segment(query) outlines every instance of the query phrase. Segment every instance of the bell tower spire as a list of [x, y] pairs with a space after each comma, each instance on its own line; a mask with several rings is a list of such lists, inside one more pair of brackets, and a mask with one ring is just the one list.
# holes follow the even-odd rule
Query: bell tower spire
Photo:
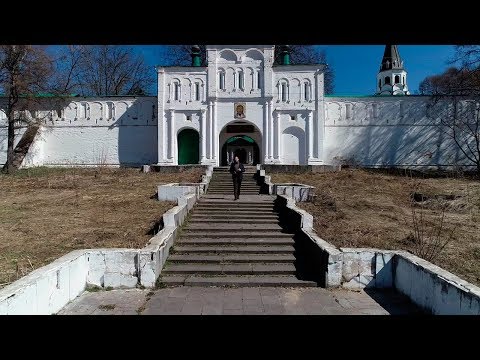
[[404, 67], [398, 49], [397, 45], [385, 45], [384, 53], [377, 78], [376, 93], [378, 95], [410, 95], [407, 84], [407, 72]]

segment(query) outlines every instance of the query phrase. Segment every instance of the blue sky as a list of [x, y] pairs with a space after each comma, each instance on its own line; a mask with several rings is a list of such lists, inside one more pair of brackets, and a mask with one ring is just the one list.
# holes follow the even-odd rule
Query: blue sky
[[[335, 94], [350, 95], [368, 95], [375, 92], [376, 77], [384, 50], [384, 45], [318, 45], [327, 50], [329, 64], [333, 65], [335, 72]], [[412, 94], [417, 90], [420, 82], [427, 76], [440, 73], [447, 67], [447, 62], [454, 54], [454, 46], [450, 45], [399, 45], [399, 51], [408, 74], [408, 83], [409, 89]], [[136, 46], [144, 55], [148, 64], [152, 66], [162, 63], [163, 46]]]

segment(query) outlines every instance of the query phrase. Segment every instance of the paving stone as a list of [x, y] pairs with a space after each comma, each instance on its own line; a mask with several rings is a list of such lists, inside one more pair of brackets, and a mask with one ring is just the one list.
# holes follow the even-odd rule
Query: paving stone
[[183, 298], [187, 297], [191, 289], [190, 287], [175, 287], [177, 288], [172, 288], [172, 289], [168, 297], [171, 298]]
[[195, 315], [199, 315], [202, 313], [203, 303], [200, 301], [186, 301], [181, 311], [181, 314]]
[[224, 315], [244, 315], [243, 308], [237, 309], [225, 309], [224, 307], [223, 314]]
[[246, 287], [242, 289], [242, 293], [243, 299], [256, 299], [260, 298], [260, 288], [250, 288]]
[[202, 309], [202, 315], [221, 315], [223, 312], [223, 304], [221, 303], [218, 305], [204, 305]]
[[265, 315], [263, 307], [253, 306], [244, 306], [243, 309], [244, 314], [247, 315]]
[[286, 313], [285, 308], [283, 305], [277, 304], [264, 304], [264, 313], [267, 315], [285, 315]]

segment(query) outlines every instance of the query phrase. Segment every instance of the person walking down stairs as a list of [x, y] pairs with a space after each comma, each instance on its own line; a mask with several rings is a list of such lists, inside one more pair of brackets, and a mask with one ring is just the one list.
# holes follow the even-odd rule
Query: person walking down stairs
[[245, 171], [244, 165], [239, 161], [239, 157], [235, 156], [234, 160], [231, 164], [229, 170], [232, 175], [232, 177], [234, 188], [234, 200], [238, 200], [239, 198], [240, 193], [241, 183], [243, 179], [243, 174]]

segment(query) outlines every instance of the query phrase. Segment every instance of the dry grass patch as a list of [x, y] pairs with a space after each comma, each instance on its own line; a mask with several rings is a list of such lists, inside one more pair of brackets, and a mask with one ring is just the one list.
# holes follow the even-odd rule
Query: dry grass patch
[[[427, 231], [438, 227], [444, 210], [442, 235], [444, 239], [453, 236], [441, 253], [431, 261], [442, 267], [475, 284], [480, 285], [480, 182], [461, 178], [413, 178], [397, 175], [388, 175], [377, 172], [357, 169], [348, 169], [340, 172], [319, 174], [310, 173], [294, 174], [272, 174], [272, 182], [296, 182], [315, 186], [317, 197], [314, 203], [298, 203], [298, 206], [314, 215], [314, 227], [318, 235], [338, 247], [372, 247], [384, 249], [403, 249], [413, 252], [418, 251], [418, 246], [415, 242], [412, 209], [412, 203], [418, 218], [421, 213]], [[411, 195], [417, 193], [413, 201]]]
[[152, 236], [152, 228], [161, 218], [164, 212], [175, 205], [173, 202], [159, 202], [154, 195], [159, 184], [173, 182], [199, 182], [204, 171], [200, 169], [194, 169], [175, 174], [142, 173], [137, 169], [119, 169], [99, 168], [95, 169], [55, 168], [35, 168], [22, 170], [11, 176], [0, 175], [0, 281], [1, 287], [75, 249], [110, 247], [142, 248]]

